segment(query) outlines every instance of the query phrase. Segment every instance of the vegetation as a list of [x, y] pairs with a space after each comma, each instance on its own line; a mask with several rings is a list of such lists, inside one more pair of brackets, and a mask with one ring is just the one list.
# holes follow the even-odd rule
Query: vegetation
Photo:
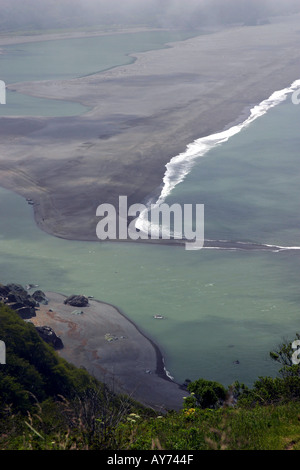
[[286, 342], [270, 353], [271, 358], [282, 365], [278, 377], [259, 377], [251, 389], [237, 382], [227, 389], [221, 384], [201, 378], [187, 384], [188, 392], [180, 412], [171, 411], [163, 415], [154, 412], [133, 401], [129, 397], [115, 395], [81, 368], [77, 368], [60, 358], [52, 347], [43, 342], [33, 325], [21, 319], [17, 313], [0, 304], [0, 338], [7, 344], [7, 364], [0, 366], [0, 450], [67, 450], [72, 449], [149, 450], [269, 450], [300, 449], [300, 367], [292, 362], [293, 347], [291, 342]]
[[[93, 448], [102, 449], [115, 446], [114, 430], [124, 417], [134, 412], [139, 412], [144, 408], [126, 396], [115, 396], [105, 385], [100, 383], [82, 368], [77, 368], [58, 356], [54, 349], [40, 338], [33, 325], [21, 319], [16, 312], [0, 303], [0, 339], [6, 343], [6, 364], [0, 366], [0, 449], [46, 449]], [[151, 414], [151, 410], [144, 410], [145, 415]]]
[[120, 444], [120, 449], [139, 449], [192, 450], [269, 450], [300, 449], [300, 402], [274, 406], [258, 406], [251, 408], [220, 408], [216, 410], [193, 408], [176, 413], [172, 413], [154, 418], [140, 419], [134, 425], [126, 423], [119, 426], [122, 437]]

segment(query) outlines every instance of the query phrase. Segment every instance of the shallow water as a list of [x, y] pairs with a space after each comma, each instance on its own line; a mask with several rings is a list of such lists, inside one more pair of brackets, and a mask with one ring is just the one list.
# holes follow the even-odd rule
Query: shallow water
[[[4, 52], [0, 57], [0, 79], [11, 85], [17, 82], [47, 80], [53, 79], [58, 80], [76, 78], [97, 73], [121, 65], [131, 64], [136, 60], [131, 54], [167, 47], [167, 42], [184, 40], [197, 34], [196, 33], [186, 32], [169, 32], [165, 31], [155, 32], [146, 32], [109, 35], [80, 39], [55, 40], [7, 46], [3, 46]], [[7, 96], [7, 104], [0, 107], [0, 116], [28, 115], [35, 116], [68, 116], [82, 114], [89, 109], [79, 104], [60, 100], [49, 100], [32, 97], [8, 91]]]
[[[49, 236], [37, 229], [33, 221], [32, 208], [19, 195], [0, 189], [0, 237], [1, 281], [39, 284], [41, 288], [69, 294], [82, 293], [116, 305], [159, 345], [166, 359], [166, 366], [177, 381], [202, 377], [219, 381], [227, 385], [237, 379], [250, 385], [259, 375], [273, 375], [277, 370], [268, 357], [268, 352], [281, 341], [283, 336], [291, 338], [296, 331], [300, 331], [299, 256], [295, 251], [278, 252], [209, 250], [187, 251], [178, 247], [125, 243], [101, 243], [68, 241]], [[205, 203], [205, 237], [213, 239], [249, 240], [261, 243], [277, 243], [281, 245], [299, 245], [300, 218], [299, 209], [299, 137], [298, 130], [299, 108], [287, 100], [225, 144], [211, 151], [195, 165], [191, 173], [173, 192], [168, 202]], [[153, 320], [153, 314], [164, 314], [165, 320]]]

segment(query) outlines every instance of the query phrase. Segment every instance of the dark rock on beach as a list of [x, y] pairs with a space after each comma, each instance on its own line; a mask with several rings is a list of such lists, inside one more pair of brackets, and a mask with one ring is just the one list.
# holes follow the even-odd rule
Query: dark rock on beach
[[48, 300], [44, 292], [40, 290], [36, 290], [32, 295], [33, 299], [38, 303], [41, 304], [46, 305], [48, 304]]
[[27, 291], [26, 290], [22, 285], [18, 284], [15, 284], [11, 283], [13, 284], [9, 284], [5, 287], [9, 289], [9, 292], [14, 293], [18, 295], [23, 297], [27, 297], [28, 295]]
[[[40, 290], [35, 291], [32, 295], [28, 295], [28, 290], [24, 289], [20, 284], [10, 284], [6, 285], [0, 284], [0, 301], [19, 314], [22, 319], [27, 320], [36, 316], [36, 308], [41, 304], [48, 305], [48, 300], [44, 292]], [[42, 326], [40, 327], [36, 327], [36, 329], [42, 339], [49, 344], [51, 344], [56, 350], [61, 349], [64, 347], [62, 340], [58, 337], [52, 328], [48, 326]], [[75, 296], [75, 300], [80, 301], [86, 305], [87, 299], [83, 296]]]
[[64, 347], [62, 340], [58, 337], [52, 328], [48, 326], [42, 326], [40, 327], [36, 327], [36, 329], [42, 339], [49, 344], [51, 344], [56, 350], [61, 349]]
[[189, 379], [185, 379], [184, 383], [180, 385], [180, 388], [183, 390], [187, 390], [188, 386], [191, 382], [191, 380]]
[[[22, 319], [28, 319], [32, 318], [36, 316], [36, 312], [34, 308], [27, 307], [23, 307], [16, 310], [18, 314], [19, 314]], [[12, 306], [9, 307], [12, 308]]]
[[89, 302], [87, 297], [82, 295], [70, 295], [64, 302], [64, 304], [66, 304], [77, 307], [84, 307], [88, 306]]
[[8, 287], [3, 285], [4, 284], [0, 284], [0, 297], [5, 297], [7, 296], [9, 292], [9, 288]]
[[19, 284], [9, 284], [5, 286], [0, 283], [0, 301], [8, 306], [14, 310], [19, 314], [21, 318], [25, 319], [29, 319], [36, 316], [36, 309], [39, 305], [33, 297], [29, 295], [27, 291]]
[[38, 306], [35, 300], [28, 295], [29, 294], [23, 295], [19, 295], [15, 293], [9, 293], [7, 297], [7, 303], [15, 303], [22, 304], [22, 306], [27, 306], [33, 308], [37, 307]]

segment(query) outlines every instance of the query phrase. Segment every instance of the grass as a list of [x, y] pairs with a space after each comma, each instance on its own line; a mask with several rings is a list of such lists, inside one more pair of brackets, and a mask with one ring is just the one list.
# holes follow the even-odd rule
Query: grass
[[79, 369], [60, 358], [54, 350], [41, 339], [33, 325], [22, 320], [15, 311], [0, 303], [0, 336], [7, 345], [7, 364], [0, 369], [0, 450], [7, 450], [209, 450], [300, 450], [300, 367], [290, 362], [291, 343], [282, 345], [276, 353], [272, 353], [276, 360], [285, 365], [281, 370], [281, 378], [260, 377], [250, 389], [236, 382], [227, 391], [218, 383], [201, 379], [189, 384], [188, 389], [192, 394], [184, 400], [182, 411], [172, 411], [161, 415], [122, 395], [115, 395], [105, 385], [98, 382], [83, 369]]
[[127, 423], [119, 426], [119, 431], [122, 436], [120, 443], [121, 449], [133, 450], [134, 449], [149, 450], [154, 448], [153, 446], [158, 443], [161, 449], [166, 450], [300, 450], [300, 403], [295, 402], [283, 405], [271, 406], [258, 406], [252, 409], [232, 408], [213, 410], [206, 410], [196, 409], [189, 415], [185, 410], [178, 413], [170, 413], [164, 417], [149, 418], [145, 420], [139, 420], [135, 423]]

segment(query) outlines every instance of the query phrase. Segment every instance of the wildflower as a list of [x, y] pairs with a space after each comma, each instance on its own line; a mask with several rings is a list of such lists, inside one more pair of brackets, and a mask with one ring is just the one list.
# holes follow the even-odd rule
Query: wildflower
[[134, 419], [127, 417], [127, 421], [135, 423], [136, 421]]
[[192, 408], [188, 409], [186, 412], [185, 410], [185, 415], [188, 416], [190, 416], [194, 414], [196, 410], [194, 409], [196, 408]]

